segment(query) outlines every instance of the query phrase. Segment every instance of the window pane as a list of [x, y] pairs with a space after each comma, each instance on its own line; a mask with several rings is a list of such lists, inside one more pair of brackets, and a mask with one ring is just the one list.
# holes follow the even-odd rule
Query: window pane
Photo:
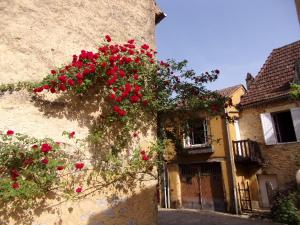
[[193, 120], [195, 121], [190, 121], [189, 124], [190, 131], [189, 135], [190, 139], [190, 143], [191, 145], [204, 144], [206, 143], [207, 135], [206, 130], [206, 125], [205, 120]]
[[294, 127], [290, 111], [285, 111], [287, 112], [282, 112], [273, 114], [273, 118], [276, 132], [278, 142], [292, 142], [296, 141], [296, 137], [294, 129]]

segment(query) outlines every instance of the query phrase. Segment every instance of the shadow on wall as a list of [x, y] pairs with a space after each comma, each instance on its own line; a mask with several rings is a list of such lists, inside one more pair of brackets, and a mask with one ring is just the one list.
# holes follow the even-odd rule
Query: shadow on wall
[[88, 136], [89, 149], [94, 159], [98, 159], [104, 157], [107, 152], [119, 152], [120, 149], [130, 149], [137, 140], [133, 140], [132, 131], [138, 131], [140, 135], [146, 137], [149, 133], [156, 134], [156, 118], [152, 113], [140, 111], [131, 116], [133, 121], [130, 126], [125, 126], [121, 122], [115, 121], [111, 121], [110, 118], [113, 112], [112, 108], [113, 104], [106, 101], [105, 100], [107, 94], [101, 90], [105, 88], [103, 84], [96, 84], [83, 94], [64, 94], [54, 100], [49, 100], [42, 96], [33, 96], [32, 99], [34, 106], [38, 108], [47, 118], [65, 118], [70, 121], [75, 121], [82, 127], [87, 127], [89, 130], [89, 138]]
[[42, 200], [38, 207], [27, 212], [21, 211], [16, 208], [15, 212], [7, 213], [7, 209], [1, 208], [0, 225], [20, 224], [21, 225], [153, 225], [157, 224], [157, 210], [156, 187], [155, 185], [152, 186], [137, 192], [132, 192], [129, 197], [122, 197], [115, 194], [111, 194], [106, 197], [93, 196], [88, 200], [89, 204], [83, 203], [84, 207], [78, 210], [79, 202], [75, 202], [71, 205], [62, 203], [58, 205], [47, 206], [46, 201]]
[[112, 205], [107, 210], [97, 213], [93, 213], [88, 220], [87, 225], [111, 225], [109, 224], [118, 225], [153, 225], [157, 224], [157, 207], [156, 190], [156, 186], [148, 188], [137, 194], [135, 194], [131, 197], [127, 199], [119, 201], [117, 200], [112, 202]]
[[[156, 199], [156, 188], [152, 181], [147, 184], [147, 180], [142, 180], [138, 182], [134, 178], [129, 176], [128, 178], [121, 179], [113, 185], [104, 185], [95, 192], [78, 202], [66, 201], [55, 193], [51, 193], [45, 198], [32, 200], [31, 206], [26, 209], [21, 201], [16, 200], [12, 205], [0, 203], [0, 225], [20, 224], [25, 225], [82, 225], [86, 224], [91, 225], [101, 225], [105, 224], [120, 225], [133, 225], [138, 224], [149, 225], [156, 224], [156, 215], [157, 209], [152, 208], [157, 206]], [[109, 152], [117, 152], [127, 150], [127, 155], [131, 154], [129, 150], [133, 145], [137, 141], [132, 139], [132, 130], [138, 130], [140, 134], [146, 137], [150, 133], [156, 133], [155, 119], [152, 115], [142, 112], [134, 117], [135, 122], [131, 129], [116, 121], [112, 123], [108, 118], [112, 112], [110, 104], [104, 103], [103, 94], [100, 87], [96, 85], [83, 95], [64, 94], [53, 100], [47, 97], [39, 96], [32, 96], [33, 105], [39, 109], [47, 118], [65, 118], [70, 121], [76, 121], [80, 126], [89, 128], [88, 146], [88, 150], [91, 154], [93, 164], [97, 166], [95, 170], [101, 174], [101, 162], [106, 160], [105, 156]], [[35, 222], [45, 218], [53, 218], [51, 219], [46, 219], [46, 222]], [[85, 205], [79, 209], [75, 206], [78, 204]], [[130, 197], [126, 198], [120, 197], [125, 195]], [[10, 220], [18, 221], [13, 224]]]

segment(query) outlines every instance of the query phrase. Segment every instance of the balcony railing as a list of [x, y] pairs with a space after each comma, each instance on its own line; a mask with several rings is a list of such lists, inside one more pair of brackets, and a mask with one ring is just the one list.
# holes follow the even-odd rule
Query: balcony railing
[[257, 142], [256, 142], [249, 139], [245, 140], [233, 141], [233, 150], [235, 161], [236, 163], [255, 164], [260, 165], [263, 163], [263, 159], [261, 153], [260, 148]]

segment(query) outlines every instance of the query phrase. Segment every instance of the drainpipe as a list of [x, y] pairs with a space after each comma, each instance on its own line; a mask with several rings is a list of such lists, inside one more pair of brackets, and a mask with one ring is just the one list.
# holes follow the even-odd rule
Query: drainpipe
[[[231, 171], [233, 187], [234, 200], [235, 210], [235, 214], [239, 214], [239, 209], [237, 193], [236, 181], [235, 172], [235, 167], [234, 160], [232, 152], [232, 143], [230, 133], [229, 127], [229, 123], [226, 118], [226, 127], [228, 143], [229, 151], [229, 158], [231, 167]], [[227, 113], [225, 108], [225, 114]]]
[[169, 208], [169, 193], [168, 188], [169, 190], [168, 183], [169, 183], [168, 180], [168, 175], [167, 171], [166, 162], [164, 162], [163, 167], [163, 175], [164, 191], [164, 204], [165, 208]]

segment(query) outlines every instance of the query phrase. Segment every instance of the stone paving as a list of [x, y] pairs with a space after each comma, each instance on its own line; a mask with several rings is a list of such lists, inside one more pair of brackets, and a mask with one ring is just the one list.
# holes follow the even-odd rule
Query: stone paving
[[158, 221], [158, 225], [281, 225], [283, 224], [274, 223], [270, 221], [248, 218], [245, 216], [240, 216], [210, 211], [206, 211], [202, 210], [201, 211], [185, 209], [159, 209]]

